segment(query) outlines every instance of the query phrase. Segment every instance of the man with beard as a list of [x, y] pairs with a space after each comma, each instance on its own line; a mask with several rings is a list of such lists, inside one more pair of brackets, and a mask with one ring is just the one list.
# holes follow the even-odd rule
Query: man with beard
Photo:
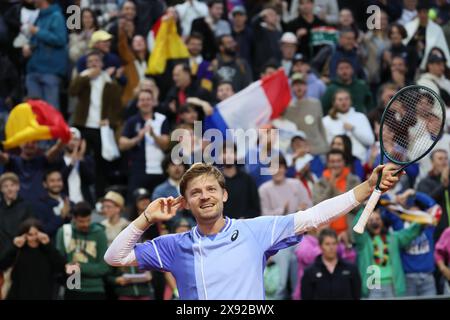
[[[406, 294], [406, 283], [405, 276], [400, 255], [400, 250], [407, 248], [414, 239], [420, 234], [422, 230], [419, 224], [414, 223], [407, 228], [398, 231], [388, 232], [382, 219], [380, 208], [373, 212], [368, 221], [366, 230], [363, 234], [353, 233], [358, 257], [357, 262], [360, 273], [362, 277], [362, 297], [373, 299], [383, 299], [402, 296]], [[374, 272], [380, 275], [379, 281], [380, 287], [376, 286], [370, 287], [365, 284], [372, 283], [368, 278], [372, 276]], [[356, 224], [363, 210], [362, 208], [354, 220], [354, 225]]]
[[212, 63], [214, 71], [214, 82], [216, 84], [222, 81], [226, 81], [232, 83], [233, 88], [236, 92], [242, 90], [252, 82], [251, 69], [247, 62], [241, 58], [237, 57], [236, 46], [236, 42], [231, 35], [223, 35], [218, 40], [219, 53], [216, 58]]
[[70, 211], [71, 205], [68, 197], [62, 194], [64, 187], [63, 178], [61, 172], [55, 169], [47, 171], [44, 175], [43, 182], [43, 187], [47, 190], [47, 194], [42, 197], [35, 205], [36, 208], [35, 212], [36, 216], [41, 222], [43, 226], [43, 232], [53, 239], [59, 227], [60, 227], [66, 222], [70, 222]]

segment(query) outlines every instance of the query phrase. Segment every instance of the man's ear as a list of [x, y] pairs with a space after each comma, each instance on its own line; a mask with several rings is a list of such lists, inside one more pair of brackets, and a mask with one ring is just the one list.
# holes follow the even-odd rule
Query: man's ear
[[181, 200], [181, 207], [187, 210], [190, 210], [190, 206], [189, 205], [185, 198], [185, 197], [182, 196], [180, 202]]
[[228, 193], [226, 189], [224, 189], [223, 194], [223, 202], [225, 203], [228, 199]]

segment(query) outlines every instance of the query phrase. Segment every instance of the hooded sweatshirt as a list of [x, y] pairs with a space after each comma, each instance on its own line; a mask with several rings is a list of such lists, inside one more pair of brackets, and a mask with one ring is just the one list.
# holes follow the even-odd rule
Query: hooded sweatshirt
[[80, 292], [99, 293], [104, 293], [104, 286], [103, 277], [109, 273], [110, 269], [104, 260], [103, 257], [107, 249], [107, 240], [104, 228], [102, 225], [95, 223], [91, 224], [87, 233], [78, 231], [73, 223], [65, 225], [58, 230], [56, 241], [57, 249], [65, 256], [68, 263], [79, 263], [81, 274], [81, 288], [75, 290]]

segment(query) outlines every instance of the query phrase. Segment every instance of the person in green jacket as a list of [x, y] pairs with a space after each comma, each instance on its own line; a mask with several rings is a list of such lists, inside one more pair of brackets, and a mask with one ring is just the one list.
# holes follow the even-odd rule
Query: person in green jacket
[[321, 99], [323, 115], [327, 115], [332, 106], [332, 100], [335, 93], [338, 89], [345, 89], [350, 93], [353, 106], [356, 111], [366, 114], [374, 107], [374, 101], [369, 86], [362, 80], [354, 78], [354, 72], [353, 67], [350, 61], [344, 58], [343, 58], [338, 61], [337, 65], [336, 78], [331, 81]]
[[[56, 247], [63, 255], [68, 263], [66, 266], [66, 271], [67, 275], [75, 279], [73, 282], [68, 279], [65, 289], [64, 300], [101, 300], [105, 299], [104, 278], [111, 270], [104, 260], [103, 257], [107, 249], [107, 238], [104, 228], [101, 224], [91, 223], [91, 209], [89, 204], [85, 202], [80, 202], [74, 206], [72, 223], [63, 225], [57, 232], [56, 241]], [[80, 270], [80, 285], [76, 286], [76, 277], [74, 271]]]
[[[372, 214], [369, 219], [364, 233], [360, 234], [353, 232], [357, 253], [357, 264], [361, 275], [362, 283], [362, 296], [371, 299], [379, 299], [403, 296], [406, 291], [405, 275], [403, 269], [400, 254], [400, 250], [407, 247], [422, 231], [421, 225], [414, 223], [409, 227], [398, 231], [388, 232], [384, 225], [380, 211], [378, 207]], [[353, 225], [356, 224], [364, 208], [361, 208], [354, 220]]]

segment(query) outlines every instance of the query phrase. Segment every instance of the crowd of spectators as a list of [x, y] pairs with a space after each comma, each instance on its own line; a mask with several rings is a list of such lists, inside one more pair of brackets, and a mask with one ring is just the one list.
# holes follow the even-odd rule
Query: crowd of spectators
[[[226, 216], [237, 219], [292, 213], [352, 189], [380, 163], [379, 128], [382, 111], [398, 89], [415, 83], [435, 90], [450, 109], [450, 0], [383, 0], [203, 0], [7, 0], [0, 3], [0, 136], [4, 141], [7, 116], [16, 105], [31, 98], [44, 100], [60, 111], [70, 126], [71, 141], [33, 141], [0, 153], [0, 296], [4, 299], [178, 299], [174, 277], [161, 271], [143, 272], [134, 267], [112, 268], [102, 258], [111, 241], [157, 197], [179, 196], [179, 181], [196, 156], [209, 145], [194, 134], [194, 124], [213, 114], [215, 106], [260, 79], [282, 69], [289, 80], [292, 99], [282, 116], [266, 124], [265, 129], [281, 129], [292, 134], [278, 145], [271, 131], [259, 131], [258, 143], [239, 160], [236, 146], [224, 146], [216, 156], [226, 164], [218, 165], [224, 174], [229, 197], [223, 209]], [[319, 230], [308, 232], [298, 246], [280, 251], [269, 259], [264, 274], [267, 299], [381, 299], [406, 296], [421, 297], [450, 293], [450, 162], [450, 119], [446, 123], [443, 135], [431, 155], [408, 167], [400, 183], [382, 199], [362, 235], [351, 232], [363, 205]], [[189, 52], [189, 58], [169, 61], [163, 74], [151, 75], [146, 71], [155, 45], [155, 33], [162, 18], [176, 20], [177, 29]], [[145, 233], [142, 242], [169, 233], [189, 231], [195, 222], [188, 210], [180, 210], [172, 221], [151, 226]], [[112, 128], [121, 156], [111, 159], [103, 155], [102, 127]], [[433, 218], [429, 224], [401, 219], [400, 210], [421, 211]], [[80, 6], [80, 28], [71, 28], [68, 22], [74, 12], [66, 9], [73, 5]], [[181, 165], [170, 156], [176, 142], [186, 146]], [[82, 271], [80, 288], [68, 288], [67, 284], [75, 269]], [[179, 141], [171, 141], [171, 132], [181, 128], [190, 134]], [[251, 153], [263, 151], [265, 158], [250, 164]], [[380, 11], [366, 13], [369, 5], [377, 5]], [[272, 174], [261, 175], [262, 167]]]

